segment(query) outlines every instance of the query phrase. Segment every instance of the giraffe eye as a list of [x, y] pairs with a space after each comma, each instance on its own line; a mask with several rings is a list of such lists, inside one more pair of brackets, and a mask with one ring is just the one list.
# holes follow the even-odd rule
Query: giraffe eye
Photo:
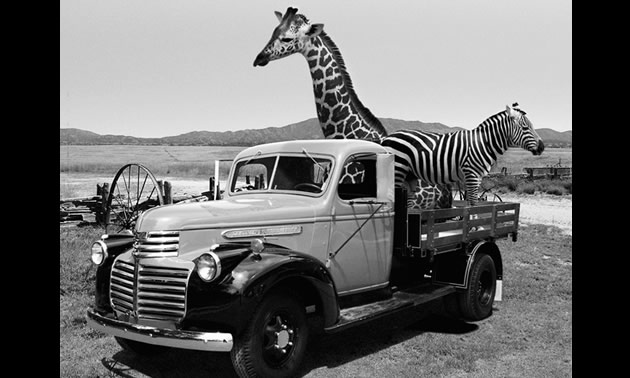
[[280, 41], [284, 43], [287, 43], [292, 41], [292, 38], [281, 38]]

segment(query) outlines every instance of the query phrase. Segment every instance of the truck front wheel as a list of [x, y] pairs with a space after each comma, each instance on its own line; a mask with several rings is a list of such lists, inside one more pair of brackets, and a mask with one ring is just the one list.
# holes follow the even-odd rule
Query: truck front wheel
[[488, 255], [484, 253], [479, 253], [474, 256], [474, 260], [469, 273], [468, 289], [458, 294], [459, 305], [461, 313], [464, 318], [474, 321], [484, 319], [491, 315], [496, 288], [496, 270], [494, 260]]
[[304, 307], [295, 295], [288, 291], [283, 290], [271, 293], [262, 300], [243, 334], [237, 337], [231, 352], [232, 362], [237, 373], [241, 377], [294, 377], [299, 368], [305, 353], [308, 336], [308, 330], [305, 311]]

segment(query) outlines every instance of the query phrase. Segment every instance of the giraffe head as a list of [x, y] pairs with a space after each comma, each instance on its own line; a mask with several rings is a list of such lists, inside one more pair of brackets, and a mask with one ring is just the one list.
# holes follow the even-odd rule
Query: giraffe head
[[315, 37], [321, 33], [323, 29], [323, 24], [311, 24], [307, 18], [301, 14], [297, 14], [297, 8], [288, 7], [284, 15], [276, 10], [275, 14], [280, 23], [274, 30], [270, 40], [263, 49], [257, 56], [253, 64], [255, 66], [265, 66], [270, 61], [282, 58], [298, 52], [302, 52], [307, 41]]
[[512, 129], [509, 143], [511, 147], [521, 147], [535, 155], [541, 155], [544, 150], [544, 143], [534, 129], [532, 124], [526, 116], [526, 113], [522, 110], [518, 108], [518, 103], [514, 103], [512, 106], [506, 105], [506, 112], [512, 126]]

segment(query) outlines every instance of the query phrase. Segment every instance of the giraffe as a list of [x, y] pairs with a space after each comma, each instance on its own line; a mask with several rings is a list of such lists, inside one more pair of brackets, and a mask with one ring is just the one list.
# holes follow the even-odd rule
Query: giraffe
[[[359, 100], [339, 49], [323, 29], [324, 24], [312, 23], [303, 15], [297, 13], [297, 8], [288, 7], [284, 15], [276, 10], [275, 14], [280, 23], [274, 30], [270, 40], [255, 59], [253, 66], [265, 66], [271, 61], [283, 58], [299, 52], [306, 58], [311, 76], [318, 120], [325, 139], [362, 139], [380, 143], [387, 136], [387, 132], [378, 118]], [[433, 208], [439, 205], [451, 208], [452, 198], [450, 186], [434, 187], [420, 182], [414, 191], [409, 191], [408, 202], [415, 207]], [[346, 172], [345, 178], [351, 177], [358, 172]], [[347, 170], [356, 170], [356, 168], [346, 167]]]

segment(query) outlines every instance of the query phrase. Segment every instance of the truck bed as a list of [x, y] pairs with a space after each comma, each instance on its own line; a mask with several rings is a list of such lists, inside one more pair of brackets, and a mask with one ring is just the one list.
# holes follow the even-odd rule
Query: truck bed
[[419, 252], [423, 254], [430, 250], [438, 252], [455, 248], [462, 243], [466, 243], [473, 240], [504, 238], [512, 235], [513, 240], [516, 240], [520, 204], [508, 202], [480, 202], [474, 206], [468, 206], [465, 201], [453, 201], [454, 208], [416, 211], [410, 210], [407, 214], [407, 246], [413, 254]]

